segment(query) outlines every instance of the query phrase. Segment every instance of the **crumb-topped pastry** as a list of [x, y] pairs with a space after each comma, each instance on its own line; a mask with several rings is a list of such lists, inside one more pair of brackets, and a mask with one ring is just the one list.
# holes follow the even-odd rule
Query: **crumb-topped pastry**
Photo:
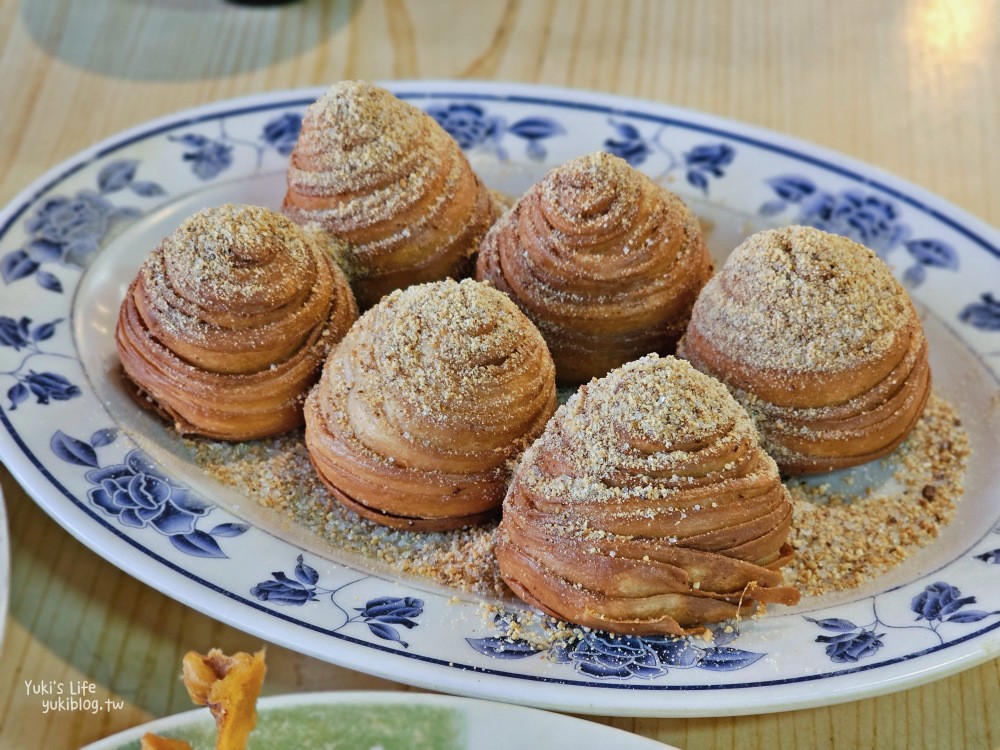
[[299, 224], [315, 224], [327, 233], [352, 284], [360, 307], [366, 309], [390, 291], [407, 285], [464, 275], [471, 271], [473, 257], [483, 235], [496, 218], [497, 208], [490, 193], [472, 171], [458, 144], [432, 117], [381, 88], [365, 82], [344, 81], [333, 86], [307, 110], [287, 173], [288, 188], [282, 210]]
[[116, 333], [116, 344], [127, 384], [141, 405], [152, 408], [171, 421], [179, 432], [232, 440], [254, 439], [287, 431], [302, 424], [302, 403], [309, 388], [314, 384], [327, 353], [357, 317], [357, 307], [345, 277], [322, 247], [284, 216], [260, 207], [226, 205], [198, 212], [160, 242], [145, 261], [122, 302]]
[[794, 226], [753, 234], [737, 248], [698, 299], [680, 351], [696, 367], [724, 381], [758, 424], [764, 446], [785, 473], [821, 472], [861, 464], [889, 453], [901, 443], [921, 415], [930, 391], [928, 351], [920, 320], [905, 290], [873, 251], [851, 240], [810, 227]]
[[505, 295], [477, 281], [448, 281], [415, 286], [389, 295], [361, 317], [332, 354], [306, 404], [306, 442], [317, 473], [335, 497], [362, 516], [393, 527], [421, 530], [442, 530], [477, 523], [495, 515], [503, 498], [508, 474], [507, 461], [540, 433], [555, 408], [554, 366], [539, 332]]
[[531, 189], [492, 228], [482, 243], [476, 274], [512, 297], [543, 333], [554, 358], [560, 383], [582, 383], [649, 352], [672, 353], [686, 326], [696, 296], [713, 269], [697, 218], [676, 195], [657, 185], [616, 156], [600, 152], [571, 161], [555, 169]]
[[524, 453], [504, 502], [496, 553], [503, 579], [520, 598], [554, 616], [584, 626], [630, 634], [682, 634], [703, 625], [754, 612], [760, 602], [795, 603], [798, 593], [781, 585], [780, 567], [790, 559], [791, 549], [786, 542], [793, 510], [774, 461], [761, 450], [752, 421], [723, 385], [676, 358], [649, 355], [584, 386], [558, 410], [541, 437]]

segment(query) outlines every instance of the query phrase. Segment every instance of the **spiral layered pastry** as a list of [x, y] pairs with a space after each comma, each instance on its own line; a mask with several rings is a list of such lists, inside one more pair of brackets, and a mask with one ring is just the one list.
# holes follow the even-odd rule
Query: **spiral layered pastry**
[[795, 226], [754, 234], [739, 246], [699, 296], [680, 351], [696, 367], [721, 379], [752, 415], [762, 435], [762, 443], [785, 474], [814, 473], [858, 465], [890, 453], [905, 438], [923, 411], [930, 391], [928, 347], [918, 315], [904, 289], [873, 251], [848, 239], [809, 227]]
[[318, 473], [335, 498], [364, 517], [392, 527], [421, 530], [444, 530], [481, 522], [497, 514], [506, 486], [509, 460], [539, 434], [555, 408], [554, 366], [540, 333], [506, 296], [482, 283], [450, 280], [412, 287], [390, 294], [363, 316], [333, 352], [306, 403], [306, 443]]
[[499, 212], [490, 193], [475, 175], [457, 143], [430, 116], [380, 88], [364, 82], [340, 82], [308, 108], [289, 165], [283, 211], [299, 224], [316, 224], [336, 243], [338, 259], [349, 277], [359, 304], [364, 310], [392, 290], [418, 283], [465, 275], [472, 271], [472, 257]]
[[624, 160], [603, 152], [579, 158], [553, 170], [518, 201], [514, 208], [496, 223], [483, 241], [477, 264], [477, 279], [488, 281], [512, 297], [543, 333], [555, 361], [559, 380], [568, 384], [584, 382], [649, 352], [671, 353], [684, 330], [697, 294], [712, 273], [712, 264], [696, 217], [679, 198], [630, 167]]
[[171, 420], [179, 432], [229, 440], [253, 439], [284, 432], [301, 424], [304, 397], [317, 378], [328, 351], [359, 314], [346, 278], [322, 248], [286, 217], [259, 207], [227, 205], [195, 213], [153, 250], [131, 284], [120, 309], [115, 338], [125, 380], [140, 404]]
[[791, 549], [786, 542], [793, 508], [773, 460], [760, 449], [753, 423], [722, 384], [676, 358], [648, 355], [580, 388], [556, 413], [543, 434], [524, 454], [505, 498], [496, 551], [502, 577], [521, 599], [553, 616], [588, 627], [628, 634], [685, 634], [703, 625], [754, 612], [761, 602], [796, 603], [796, 590], [781, 586], [780, 567], [790, 559]]

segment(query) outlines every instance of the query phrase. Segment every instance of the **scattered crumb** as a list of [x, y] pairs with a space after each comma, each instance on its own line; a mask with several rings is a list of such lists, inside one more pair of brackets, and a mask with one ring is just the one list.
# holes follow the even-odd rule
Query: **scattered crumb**
[[[963, 478], [970, 450], [967, 436], [951, 404], [933, 395], [921, 419], [899, 450], [874, 466], [887, 467], [901, 489], [873, 491], [863, 480], [872, 467], [861, 466], [848, 471], [850, 492], [837, 492], [829, 483], [818, 487], [795, 479], [786, 482], [796, 508], [790, 540], [798, 555], [784, 570], [786, 581], [808, 597], [858, 587], [891, 569], [934, 540], [952, 517], [963, 490]], [[418, 576], [465, 592], [488, 596], [509, 596], [494, 559], [495, 523], [455, 531], [426, 533], [392, 530], [362, 519], [332, 500], [314, 473], [300, 431], [268, 440], [238, 443], [193, 439], [187, 441], [199, 465], [218, 481], [236, 489], [262, 505], [278, 511], [332, 547], [382, 563], [398, 573]]]
[[[932, 394], [923, 415], [905, 442], [891, 455], [875, 464], [857, 467], [848, 474], [850, 491], [836, 492], [827, 484], [816, 486], [794, 479], [786, 482], [794, 503], [794, 519], [789, 539], [797, 555], [784, 570], [785, 580], [807, 596], [851, 589], [874, 580], [932, 542], [954, 515], [955, 503], [962, 497], [964, 474], [970, 450], [968, 438], [951, 404]], [[889, 490], [874, 490], [862, 480], [867, 472], [877, 469], [886, 471], [898, 486]]]

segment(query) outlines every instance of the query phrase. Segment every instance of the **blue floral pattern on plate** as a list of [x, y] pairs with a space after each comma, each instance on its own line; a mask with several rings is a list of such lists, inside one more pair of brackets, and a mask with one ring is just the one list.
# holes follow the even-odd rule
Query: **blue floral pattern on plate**
[[222, 558], [226, 557], [216, 538], [239, 536], [250, 528], [246, 523], [221, 523], [207, 531], [197, 529], [198, 522], [216, 506], [197, 497], [188, 489], [163, 473], [156, 464], [140, 450], [133, 449], [128, 452], [123, 462], [100, 467], [96, 449], [112, 444], [118, 433], [113, 428], [96, 431], [87, 442], [70, 436], [60, 430], [52, 436], [50, 443], [53, 453], [68, 464], [91, 468], [84, 476], [92, 486], [86, 495], [93, 506], [116, 519], [124, 526], [138, 529], [149, 528], [167, 537], [173, 546], [185, 554], [206, 558]]
[[511, 636], [511, 630], [514, 620], [510, 614], [499, 614], [493, 620], [500, 634], [482, 638], [466, 638], [467, 642], [475, 651], [495, 659], [511, 660], [540, 655], [557, 663], [571, 665], [576, 672], [598, 680], [654, 679], [667, 675], [671, 669], [702, 669], [712, 671], [732, 671], [749, 667], [763, 657], [764, 653], [735, 648], [727, 645], [739, 636], [738, 627], [721, 625], [712, 631], [712, 645], [694, 638], [677, 638], [666, 636], [641, 636], [611, 634], [599, 631], [586, 631], [581, 637], [558, 639], [543, 647], [527, 639]]
[[[958, 588], [947, 583], [939, 581], [927, 586], [910, 600], [910, 610], [916, 614], [915, 622], [924, 621], [926, 625], [894, 625], [884, 622], [877, 613], [875, 599], [872, 599], [873, 621], [865, 625], [857, 625], [850, 620], [835, 617], [818, 619], [808, 617], [804, 619], [835, 635], [821, 635], [816, 637], [815, 641], [826, 645], [825, 651], [827, 656], [835, 663], [856, 662], [864, 658], [872, 656], [882, 648], [889, 629], [921, 628], [933, 632], [942, 644], [946, 642], [939, 630], [943, 624], [949, 623], [960, 625], [977, 623], [991, 616], [1000, 615], [1000, 611], [971, 610], [966, 607], [977, 602], [976, 596], [962, 596]], [[880, 633], [875, 631], [881, 628], [886, 630]]]
[[903, 281], [912, 288], [924, 283], [928, 268], [958, 270], [959, 262], [957, 253], [951, 245], [936, 239], [908, 239], [911, 233], [909, 225], [902, 221], [900, 211], [894, 202], [877, 194], [856, 189], [844, 190], [836, 193], [819, 189], [810, 179], [799, 175], [785, 175], [765, 180], [778, 197], [766, 202], [759, 209], [760, 215], [772, 217], [784, 214], [790, 205], [797, 205], [799, 210], [793, 222], [816, 227], [825, 231], [846, 236], [870, 248], [883, 257], [901, 243], [915, 262], [904, 271]]
[[139, 163], [137, 159], [113, 160], [101, 168], [96, 177], [99, 191], [81, 190], [72, 196], [54, 195], [44, 198], [24, 224], [30, 239], [24, 246], [0, 256], [0, 277], [6, 285], [33, 276], [42, 288], [59, 294], [64, 290], [58, 276], [42, 267], [47, 263], [56, 263], [77, 269], [84, 268], [90, 259], [101, 247], [116, 224], [140, 216], [142, 212], [134, 206], [116, 206], [105, 196], [127, 189], [140, 197], [153, 198], [162, 196], [166, 193], [156, 182], [135, 180]]
[[211, 137], [201, 133], [189, 132], [178, 135], [169, 135], [168, 139], [183, 146], [182, 160], [190, 165], [191, 172], [202, 181], [212, 180], [231, 167], [234, 159], [234, 149], [238, 146], [249, 150], [255, 155], [256, 169], [260, 169], [264, 153], [269, 147], [283, 156], [290, 156], [301, 128], [302, 116], [297, 112], [287, 112], [267, 122], [254, 141], [233, 136], [227, 131], [225, 119], [218, 119], [218, 135]]
[[422, 599], [410, 596], [399, 597], [383, 596], [368, 600], [363, 607], [353, 608], [358, 614], [352, 615], [337, 600], [339, 594], [347, 587], [368, 579], [360, 578], [344, 583], [333, 589], [319, 587], [319, 573], [304, 561], [304, 556], [298, 555], [292, 577], [281, 571], [272, 572], [270, 579], [260, 582], [249, 591], [258, 600], [286, 606], [299, 606], [319, 600], [319, 596], [324, 596], [339, 612], [344, 620], [331, 631], [336, 632], [353, 623], [365, 624], [373, 635], [381, 639], [395, 642], [407, 649], [410, 645], [402, 639], [398, 627], [412, 629], [418, 626], [416, 619], [423, 613], [424, 603]]
[[0, 375], [9, 376], [15, 381], [7, 392], [10, 411], [14, 410], [34, 396], [37, 404], [45, 405], [53, 401], [64, 401], [80, 396], [83, 392], [63, 375], [49, 371], [38, 372], [32, 369], [24, 370], [30, 359], [43, 355], [62, 357], [66, 354], [44, 352], [39, 343], [50, 339], [55, 334], [57, 325], [64, 320], [59, 318], [35, 325], [30, 317], [23, 316], [18, 320], [5, 316], [0, 316], [0, 346], [10, 347], [16, 352], [23, 350], [27, 352], [16, 367], [10, 370], [0, 371]]
[[[95, 387], [107, 370], [90, 371], [79, 337], [87, 335], [87, 316], [74, 315], [84, 266], [125, 259], [116, 236], [129, 236], [140, 213], [145, 228], [201, 195], [241, 200], [245, 184], [280, 196], [284, 166], [313, 91], [217, 105], [124, 136], [63, 166], [56, 177], [28, 189], [0, 220], [0, 379], [0, 443], [5, 461], [46, 508], [83, 539], [178, 596], [267, 637], [353, 667], [460, 692], [475, 682], [477, 692], [559, 704], [568, 709], [679, 715], [711, 703], [721, 712], [741, 711], [741, 694], [764, 695], [772, 708], [823, 702], [824, 690], [802, 690], [800, 682], [837, 680], [840, 695], [877, 692], [883, 678], [935, 673], [943, 664], [972, 660], [997, 643], [1000, 621], [995, 583], [1000, 557], [995, 535], [971, 541], [936, 573], [863, 599], [801, 615], [773, 613], [761, 622], [745, 622], [739, 635], [716, 630], [711, 641], [615, 637], [595, 632], [544, 651], [479, 618], [478, 605], [377, 575], [357, 563], [320, 565], [280, 533], [247, 533], [248, 525], [191, 491], [198, 477], [166, 470], [127, 433], [113, 428]], [[911, 196], [907, 186], [782, 140], [663, 107], [622, 100], [577, 99], [572, 93], [526, 95], [483, 84], [405, 85], [401, 94], [436, 115], [467, 150], [476, 151], [490, 179], [541, 177], [544, 165], [605, 148], [696, 201], [697, 211], [731, 210], [742, 231], [797, 219], [848, 230], [886, 256], [907, 258], [910, 288], [994, 377], [1000, 373], [1000, 304], [992, 281], [1000, 268], [999, 236], [937, 200]], [[952, 285], [943, 305], [940, 284]]]
[[445, 104], [431, 104], [426, 110], [457, 142], [462, 149], [485, 148], [493, 152], [500, 161], [507, 161], [511, 156], [503, 144], [505, 136], [512, 135], [525, 141], [525, 154], [533, 161], [543, 161], [547, 155], [544, 140], [566, 133], [565, 128], [552, 118], [540, 116], [523, 117], [509, 125], [503, 116], [489, 114], [485, 107], [477, 104], [452, 102]]

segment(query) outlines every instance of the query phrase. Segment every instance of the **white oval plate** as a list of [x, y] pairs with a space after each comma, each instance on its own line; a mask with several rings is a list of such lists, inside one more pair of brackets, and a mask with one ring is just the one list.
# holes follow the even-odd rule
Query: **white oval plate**
[[0, 216], [0, 445], [3, 459], [32, 496], [68, 530], [107, 559], [174, 598], [225, 622], [304, 653], [387, 678], [444, 691], [558, 709], [605, 714], [682, 716], [756, 713], [833, 703], [910, 687], [1000, 655], [1000, 469], [991, 464], [1000, 427], [996, 397], [1000, 356], [1000, 244], [996, 231], [928, 193], [864, 164], [770, 132], [658, 104], [581, 92], [509, 84], [410, 82], [389, 84], [398, 95], [429, 111], [455, 135], [488, 185], [516, 196], [553, 166], [595, 149], [614, 151], [680, 193], [711, 226], [710, 244], [719, 258], [751, 231], [780, 224], [809, 223], [856, 237], [884, 255], [925, 311], [936, 388], [959, 408], [974, 447], [963, 500], [953, 522], [933, 544], [876, 584], [838, 597], [814, 598], [701, 644], [591, 634], [573, 648], [543, 652], [504, 638], [503, 625], [482, 620], [480, 602], [358, 563], [322, 556], [310, 540], [213, 483], [194, 466], [170, 431], [128, 402], [117, 381], [112, 328], [126, 286], [150, 248], [195, 209], [227, 201], [280, 206], [286, 162], [302, 112], [320, 90], [273, 93], [193, 109], [122, 133], [56, 167], [15, 199]]
[[[374, 692], [307, 693], [264, 698], [258, 704], [259, 719], [248, 744], [248, 750], [265, 749], [324, 750], [328, 748], [405, 748], [409, 750], [492, 750], [497, 747], [552, 748], [572, 747], [576, 750], [672, 750], [676, 748], [596, 723], [538, 710], [451, 696]], [[197, 750], [215, 748], [216, 727], [207, 709], [199, 709], [154, 721], [86, 746], [83, 750], [139, 750], [139, 739], [147, 732], [170, 738], [187, 740]]]

